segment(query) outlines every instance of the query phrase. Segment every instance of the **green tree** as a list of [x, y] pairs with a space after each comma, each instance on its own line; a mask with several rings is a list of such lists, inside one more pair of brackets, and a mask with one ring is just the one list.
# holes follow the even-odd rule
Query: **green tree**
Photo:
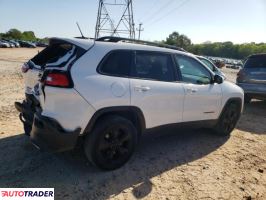
[[173, 33], [169, 35], [166, 39], [165, 44], [172, 45], [186, 49], [190, 47], [191, 43], [191, 40], [185, 35], [181, 34], [181, 35], [177, 32], [173, 32]]
[[4, 38], [21, 39], [22, 38], [22, 34], [19, 30], [15, 29], [10, 29], [9, 31], [4, 34], [3, 35]]
[[36, 39], [36, 37], [33, 31], [26, 31], [22, 33], [22, 39], [24, 40], [31, 41], [35, 41]]

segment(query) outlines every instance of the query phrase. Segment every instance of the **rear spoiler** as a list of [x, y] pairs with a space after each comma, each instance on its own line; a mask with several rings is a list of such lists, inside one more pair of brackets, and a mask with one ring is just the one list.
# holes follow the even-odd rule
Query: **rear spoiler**
[[51, 45], [61, 43], [68, 43], [74, 45], [83, 49], [87, 51], [88, 50], [92, 47], [94, 46], [95, 42], [95, 40], [91, 39], [86, 39], [82, 38], [84, 39], [74, 38], [59, 38], [53, 37], [55, 38], [49, 38], [49, 45]]

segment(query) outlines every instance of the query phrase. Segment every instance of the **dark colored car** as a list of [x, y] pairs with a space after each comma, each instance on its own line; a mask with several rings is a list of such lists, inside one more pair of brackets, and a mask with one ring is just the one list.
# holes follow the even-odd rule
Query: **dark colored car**
[[42, 47], [48, 47], [48, 44], [47, 43], [39, 42], [34, 43], [37, 45], [35, 46]]
[[20, 47], [20, 44], [14, 40], [6, 39], [4, 40], [12, 44], [16, 47]]
[[36, 48], [36, 45], [30, 42], [24, 41], [18, 41], [21, 47], [34, 48]]
[[238, 72], [237, 77], [237, 85], [241, 87], [244, 91], [245, 95], [245, 102], [248, 103], [250, 102], [252, 98], [254, 98], [264, 100], [266, 99], [266, 53], [262, 54], [257, 54], [249, 56], [244, 65], [243, 69]]

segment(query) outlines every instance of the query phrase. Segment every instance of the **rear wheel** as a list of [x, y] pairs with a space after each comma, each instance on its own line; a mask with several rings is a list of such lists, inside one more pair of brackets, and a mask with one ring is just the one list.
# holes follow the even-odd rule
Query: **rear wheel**
[[29, 136], [30, 136], [30, 133], [32, 129], [32, 126], [28, 124], [24, 124], [23, 127], [24, 125], [24, 133]]
[[240, 109], [237, 103], [233, 102], [227, 104], [217, 124], [214, 129], [217, 134], [227, 136], [232, 132], [236, 125], [240, 116]]
[[126, 163], [130, 158], [134, 151], [135, 147], [137, 143], [137, 131], [132, 122], [122, 117], [113, 115], [111, 116], [105, 117], [98, 122], [92, 132], [88, 134], [85, 140], [84, 147], [85, 153], [87, 157], [93, 164], [102, 169], [107, 170], [111, 170], [116, 169], [120, 167]]

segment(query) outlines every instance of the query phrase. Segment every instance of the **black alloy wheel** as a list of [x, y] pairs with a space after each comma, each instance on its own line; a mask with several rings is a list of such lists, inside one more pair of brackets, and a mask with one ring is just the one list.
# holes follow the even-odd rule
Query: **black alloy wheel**
[[234, 129], [239, 119], [240, 115], [240, 109], [238, 105], [236, 103], [232, 102], [233, 103], [229, 103], [224, 110], [215, 128], [215, 132], [219, 134], [220, 135], [230, 135], [230, 134]]
[[110, 116], [106, 117], [98, 122], [92, 133], [88, 133], [84, 146], [86, 156], [93, 164], [102, 169], [107, 170], [111, 170], [116, 169], [120, 167], [126, 163], [130, 158], [134, 151], [135, 147], [137, 143], [137, 131], [132, 122], [126, 119], [119, 116]]

